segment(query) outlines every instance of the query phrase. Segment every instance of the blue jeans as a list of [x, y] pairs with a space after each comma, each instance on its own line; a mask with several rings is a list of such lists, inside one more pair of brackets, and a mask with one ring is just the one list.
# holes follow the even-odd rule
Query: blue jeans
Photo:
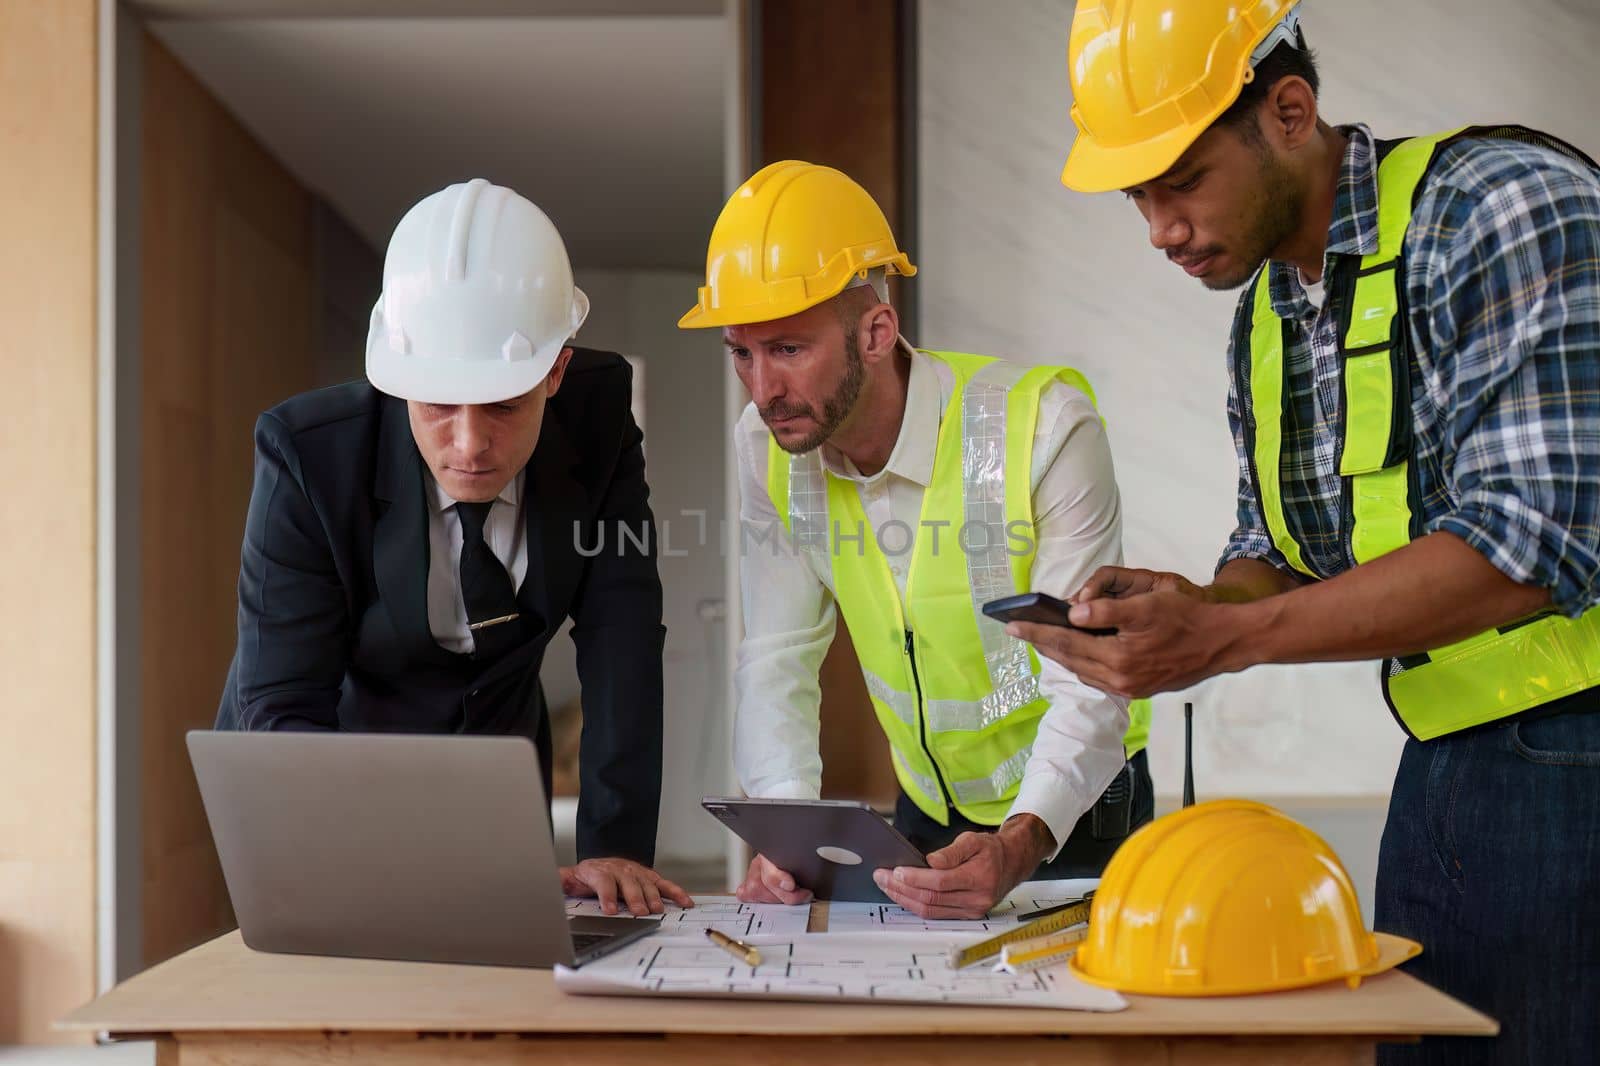
[[1405, 970], [1496, 1019], [1502, 1028], [1499, 1038], [1427, 1038], [1414, 1045], [1381, 1045], [1377, 1062], [1386, 1066], [1493, 1064], [1547, 1066], [1600, 1063], [1600, 697], [1598, 689], [1559, 701], [1569, 712], [1405, 745], [1380, 849], [1375, 910], [1377, 929], [1418, 940], [1425, 949]]

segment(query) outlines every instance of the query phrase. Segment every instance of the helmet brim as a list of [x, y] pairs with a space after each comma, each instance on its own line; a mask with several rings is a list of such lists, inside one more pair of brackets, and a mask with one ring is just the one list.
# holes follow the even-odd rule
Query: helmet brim
[[[548, 375], [558, 357], [587, 318], [591, 305], [585, 293], [574, 285], [569, 327], [561, 337], [548, 341], [528, 358], [515, 359], [453, 358], [448, 356], [407, 354], [392, 348], [384, 331], [370, 328], [366, 353], [366, 375], [369, 383], [382, 392], [406, 400], [446, 405], [498, 403], [521, 396], [537, 387]], [[375, 320], [382, 306], [382, 296], [374, 309]]]
[[1377, 960], [1353, 974], [1352, 978], [1373, 976], [1388, 971], [1421, 954], [1423, 949], [1420, 943], [1396, 935], [1374, 931], [1373, 936], [1379, 946], [1379, 956]]
[[1349, 973], [1313, 975], [1295, 980], [1248, 986], [1189, 986], [1122, 982], [1087, 972], [1080, 962], [1084, 951], [1080, 948], [1070, 959], [1069, 967], [1075, 977], [1088, 984], [1129, 994], [1189, 998], [1247, 995], [1309, 987], [1339, 981], [1355, 985], [1362, 979], [1389, 971], [1421, 953], [1423, 947], [1417, 942], [1387, 933], [1373, 932], [1372, 936], [1378, 948], [1378, 955], [1374, 961]]
[[748, 307], [708, 308], [698, 304], [687, 311], [678, 321], [678, 328], [683, 329], [717, 328], [734, 325], [746, 325], [779, 320], [805, 311], [837, 296], [836, 292], [819, 298], [796, 301], [789, 303], [771, 303]]
[[[840, 278], [838, 286], [820, 295], [806, 296], [797, 299], [734, 307], [708, 307], [704, 302], [698, 303], [681, 316], [678, 322], [678, 329], [718, 328], [733, 325], [746, 325], [779, 320], [800, 313], [834, 298], [847, 289], [860, 271], [852, 270]], [[886, 262], [870, 262], [869, 268], [884, 267], [890, 275], [910, 278], [917, 273], [917, 268], [904, 253], [898, 253]]]
[[1123, 190], [1155, 179], [1170, 169], [1209, 127], [1212, 118], [1204, 122], [1185, 126], [1148, 141], [1122, 146], [1105, 146], [1081, 130], [1070, 151], [1061, 175], [1062, 184], [1076, 192], [1093, 193]]
[[568, 340], [562, 339], [535, 352], [531, 358], [512, 361], [431, 357], [421, 358], [396, 352], [380, 339], [368, 345], [366, 375], [373, 387], [386, 394], [407, 400], [446, 405], [498, 403], [524, 395], [535, 388], [546, 378]]

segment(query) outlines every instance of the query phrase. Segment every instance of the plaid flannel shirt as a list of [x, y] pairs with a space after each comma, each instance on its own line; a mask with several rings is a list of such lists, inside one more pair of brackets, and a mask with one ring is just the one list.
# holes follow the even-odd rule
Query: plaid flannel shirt
[[[1447, 145], [1425, 178], [1404, 243], [1404, 307], [1416, 362], [1412, 385], [1414, 447], [1425, 532], [1447, 531], [1459, 536], [1515, 582], [1551, 589], [1555, 608], [1573, 617], [1600, 601], [1600, 178], [1580, 163], [1548, 149], [1506, 140], [1472, 139]], [[1285, 518], [1311, 569], [1325, 579], [1355, 566], [1342, 514], [1342, 483], [1337, 467], [1343, 427], [1336, 317], [1326, 301], [1320, 311], [1310, 303], [1291, 263], [1267, 264], [1272, 307], [1290, 323], [1284, 356], [1288, 371], [1281, 477]], [[1377, 246], [1376, 154], [1370, 129], [1351, 126], [1327, 242], [1323, 277], [1339, 258], [1371, 253]], [[1241, 423], [1241, 402], [1249, 403], [1249, 378], [1240, 379], [1230, 350], [1228, 416], [1240, 464], [1237, 525], [1218, 563], [1253, 557], [1290, 569], [1269, 536], [1250, 476]], [[1235, 316], [1252, 314], [1243, 297]]]

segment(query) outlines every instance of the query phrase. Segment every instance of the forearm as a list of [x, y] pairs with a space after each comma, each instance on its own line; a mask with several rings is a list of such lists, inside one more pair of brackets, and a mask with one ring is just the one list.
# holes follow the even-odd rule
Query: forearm
[[660, 621], [662, 597], [652, 558], [614, 559], [590, 574], [573, 609], [573, 631], [583, 715], [579, 757], [580, 787], [577, 827], [578, 858], [621, 857], [648, 865], [653, 861], [661, 791], [664, 738], [664, 687], [663, 664], [665, 630]]
[[1250, 558], [1236, 558], [1224, 565], [1206, 590], [1215, 603], [1247, 603], [1273, 596], [1301, 587], [1305, 583], [1294, 575], [1260, 559]]
[[[1039, 693], [1049, 701], [1049, 707], [1041, 717], [1019, 790], [1008, 814], [1036, 816], [1053, 835], [1057, 849], [1125, 765], [1124, 741], [1129, 721], [1126, 700], [1097, 690], [1048, 658], [1041, 663]], [[1054, 849], [1043, 857], [1047, 861], [1055, 856]]]
[[789, 632], [747, 637], [739, 646], [735, 677], [734, 764], [741, 788], [750, 796], [766, 798], [817, 798], [820, 794], [822, 767], [820, 752], [820, 668], [834, 635], [835, 612], [830, 605], [817, 625]]
[[[1051, 395], [1063, 404], [1051, 432], [1036, 442], [1036, 453], [1058, 443], [1059, 449], [1039, 479], [1034, 494], [1037, 546], [1031, 577], [1032, 587], [1050, 592], [1081, 590], [1094, 575], [1123, 564], [1121, 506], [1109, 447], [1097, 411], [1079, 394], [1061, 389]], [[1045, 659], [1038, 678], [1039, 694], [1047, 700], [1007, 826], [1026, 813], [1041, 823], [1028, 848], [1028, 874], [1043, 860], [1052, 859], [1077, 823], [1123, 766], [1128, 719], [1126, 702], [1086, 684], [1069, 671]], [[1047, 850], [1033, 854], [1040, 841]]]
[[648, 596], [638, 603], [639, 623], [595, 626], [581, 616], [573, 631], [583, 714], [579, 753], [580, 787], [577, 827], [577, 857], [622, 857], [649, 865], [653, 860], [661, 793], [664, 734], [664, 686], [662, 665], [665, 629], [655, 622], [655, 598]]
[[294, 476], [300, 465], [276, 420], [264, 415], [257, 425], [254, 481], [241, 551], [238, 587], [237, 651], [228, 676], [224, 701], [234, 700], [239, 730], [337, 730], [341, 687], [349, 665], [351, 637], [350, 605], [321, 520], [302, 483]]
[[1481, 554], [1450, 533], [1434, 533], [1330, 580], [1307, 585], [1279, 595], [1229, 607], [1228, 629], [1234, 634], [1228, 669], [1238, 670], [1256, 664], [1359, 660], [1413, 654], [1452, 643], [1539, 612], [1550, 605], [1549, 590], [1517, 584], [1494, 568]]
[[1058, 849], [1056, 839], [1042, 819], [1031, 813], [1023, 813], [1009, 817], [997, 832], [1002, 845], [1007, 869], [1008, 888], [1029, 879], [1039, 865], [1051, 857]]

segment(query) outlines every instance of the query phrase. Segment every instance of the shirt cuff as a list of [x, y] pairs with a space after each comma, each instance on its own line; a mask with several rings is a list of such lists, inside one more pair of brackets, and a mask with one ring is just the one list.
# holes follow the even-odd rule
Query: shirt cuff
[[1223, 551], [1215, 567], [1213, 574], [1218, 574], [1227, 564], [1240, 559], [1249, 559], [1261, 561], [1279, 569], [1287, 569], [1286, 561], [1269, 543], [1262, 545], [1254, 543], [1241, 542], [1229, 544]]
[[1055, 841], [1054, 848], [1040, 863], [1053, 861], [1061, 851], [1077, 823], [1098, 798], [1099, 792], [1087, 798], [1057, 776], [1040, 774], [1023, 782], [1008, 814], [1008, 818], [1023, 814], [1032, 814], [1043, 822]]
[[1480, 492], [1464, 494], [1459, 510], [1431, 521], [1428, 532], [1451, 532], [1481, 554], [1495, 569], [1519, 584], [1550, 589], [1553, 606], [1567, 617], [1576, 617], [1595, 604], [1599, 563], [1593, 551], [1560, 525], [1528, 507], [1518, 498]]
[[761, 788], [758, 795], [754, 795], [750, 798], [771, 799], [790, 799], [813, 800], [820, 798], [820, 789], [801, 779], [788, 779]]

